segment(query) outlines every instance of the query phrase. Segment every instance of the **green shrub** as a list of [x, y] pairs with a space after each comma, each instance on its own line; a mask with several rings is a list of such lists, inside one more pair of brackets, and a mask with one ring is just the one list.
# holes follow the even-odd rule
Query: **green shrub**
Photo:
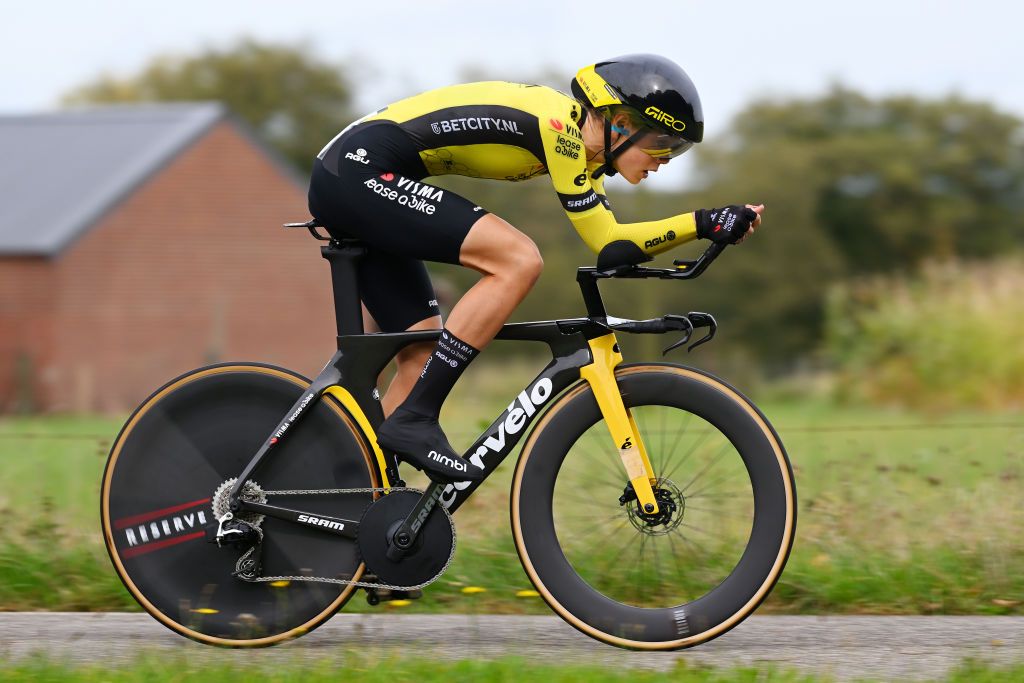
[[833, 289], [828, 297], [826, 351], [838, 370], [836, 386], [841, 397], [938, 410], [968, 407], [1003, 410], [1024, 405], [1024, 263], [1018, 258], [980, 264], [948, 262], [928, 264], [914, 277], [880, 277], [841, 286]]

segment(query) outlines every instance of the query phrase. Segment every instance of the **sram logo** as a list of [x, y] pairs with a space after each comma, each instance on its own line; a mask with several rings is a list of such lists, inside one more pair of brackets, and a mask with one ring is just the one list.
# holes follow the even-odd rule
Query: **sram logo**
[[305, 514], [300, 514], [298, 517], [298, 521], [313, 526], [318, 526], [338, 530], [344, 529], [344, 523]]
[[[486, 438], [468, 458], [474, 466], [484, 470], [484, 458], [491, 454], [504, 454], [511, 448], [508, 437], [518, 434], [523, 430], [529, 418], [536, 414], [539, 408], [545, 404], [553, 395], [553, 382], [546, 377], [539, 380], [531, 387], [522, 391], [508, 407], [502, 421], [498, 423], [498, 430]], [[441, 503], [447, 507], [453, 502], [456, 491], [465, 490], [472, 482], [455, 482], [445, 487], [441, 497]]]

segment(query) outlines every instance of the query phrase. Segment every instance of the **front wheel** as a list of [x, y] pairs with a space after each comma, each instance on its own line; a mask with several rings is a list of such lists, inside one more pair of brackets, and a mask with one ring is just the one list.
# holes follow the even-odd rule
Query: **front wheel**
[[795, 488], [791, 467], [780, 440], [763, 415], [747, 399], [718, 379], [691, 369], [668, 365], [621, 366], [615, 373], [625, 405], [639, 431], [656, 477], [654, 487], [660, 510], [647, 515], [632, 494], [619, 454], [588, 384], [580, 383], [551, 408], [525, 445], [515, 470], [511, 507], [514, 538], [522, 564], [542, 597], [562, 618], [587, 635], [616, 646], [649, 650], [668, 650], [694, 646], [726, 632], [752, 613], [768, 594], [782, 572], [794, 538], [796, 518]]

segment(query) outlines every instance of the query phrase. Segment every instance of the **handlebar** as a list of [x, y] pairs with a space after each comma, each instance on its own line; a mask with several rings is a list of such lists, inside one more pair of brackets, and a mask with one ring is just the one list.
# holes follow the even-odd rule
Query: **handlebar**
[[634, 265], [626, 265], [600, 270], [595, 267], [578, 268], [579, 275], [588, 275], [594, 279], [615, 278], [627, 278], [631, 279], [646, 278], [669, 279], [692, 279], [700, 276], [724, 250], [729, 245], [713, 243], [695, 260], [674, 260], [675, 269], [657, 268], [651, 268]]

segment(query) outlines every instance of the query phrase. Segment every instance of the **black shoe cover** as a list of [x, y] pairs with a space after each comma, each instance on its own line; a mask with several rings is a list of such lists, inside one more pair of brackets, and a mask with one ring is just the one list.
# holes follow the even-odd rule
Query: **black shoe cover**
[[382, 423], [377, 435], [380, 446], [397, 454], [399, 458], [426, 472], [433, 480], [454, 481], [478, 481], [483, 479], [484, 471], [458, 455], [450, 445], [436, 419], [400, 407]]

